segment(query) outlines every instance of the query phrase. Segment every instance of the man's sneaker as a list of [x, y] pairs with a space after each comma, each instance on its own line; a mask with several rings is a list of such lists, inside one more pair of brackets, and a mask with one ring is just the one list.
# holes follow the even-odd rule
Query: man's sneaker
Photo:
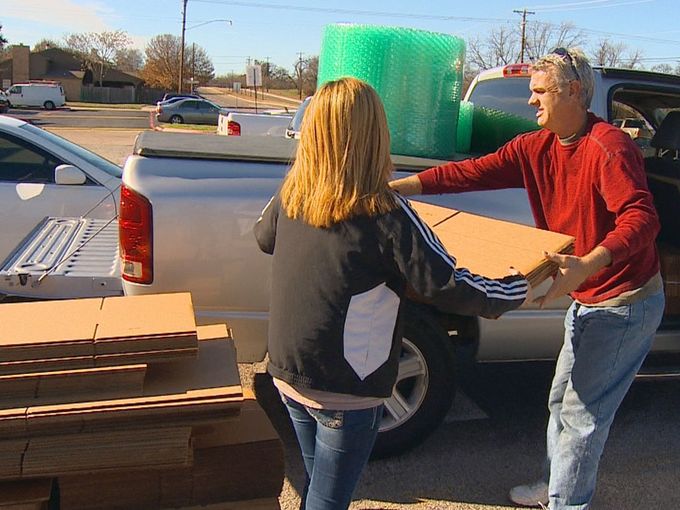
[[543, 505], [547, 505], [549, 501], [548, 490], [548, 484], [543, 481], [539, 481], [535, 483], [527, 485], [522, 485], [512, 488], [509, 494], [510, 500], [516, 504], [529, 507], [543, 507]]

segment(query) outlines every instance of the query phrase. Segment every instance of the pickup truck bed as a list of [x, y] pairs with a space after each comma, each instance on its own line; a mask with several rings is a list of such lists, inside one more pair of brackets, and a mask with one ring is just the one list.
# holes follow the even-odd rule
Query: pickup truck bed
[[58, 218], [48, 217], [43, 220], [17, 247], [0, 268], [0, 294], [30, 298], [55, 299], [123, 295], [118, 252], [118, 222], [88, 218]]
[[[140, 156], [162, 158], [199, 159], [237, 161], [253, 161], [271, 163], [291, 163], [294, 159], [298, 141], [293, 139], [279, 138], [269, 138], [265, 144], [260, 137], [224, 137], [212, 135], [197, 136], [189, 133], [177, 133], [169, 134], [164, 132], [144, 131], [137, 137], [133, 153]], [[393, 162], [396, 168], [402, 170], [421, 170], [444, 163], [440, 160], [400, 155], [393, 155]]]

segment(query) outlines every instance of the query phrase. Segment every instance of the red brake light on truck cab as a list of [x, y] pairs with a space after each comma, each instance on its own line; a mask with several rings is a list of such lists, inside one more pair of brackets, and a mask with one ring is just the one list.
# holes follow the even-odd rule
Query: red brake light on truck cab
[[512, 64], [508, 65], [503, 68], [503, 77], [525, 77], [530, 75], [530, 64], [526, 63], [520, 63], [518, 64]]
[[123, 279], [130, 282], [146, 284], [150, 284], [153, 280], [152, 217], [152, 207], [147, 198], [122, 184], [120, 195], [119, 238], [119, 246]]
[[227, 124], [227, 132], [229, 136], [240, 136], [241, 134], [241, 128], [240, 124], [234, 121], [230, 120]]

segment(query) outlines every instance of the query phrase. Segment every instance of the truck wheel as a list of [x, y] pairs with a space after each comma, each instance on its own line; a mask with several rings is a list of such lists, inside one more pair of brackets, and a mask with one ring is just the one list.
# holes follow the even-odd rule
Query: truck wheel
[[45, 109], [48, 110], [54, 110], [55, 108], [55, 103], [51, 101], [45, 101], [44, 106]]
[[182, 117], [179, 115], [174, 115], [168, 120], [173, 124], [181, 124], [184, 122]]
[[379, 433], [371, 457], [375, 459], [392, 456], [404, 452], [420, 443], [440, 425], [451, 406], [454, 395], [454, 360], [453, 347], [446, 331], [432, 318], [415, 307], [407, 307], [405, 314], [405, 328], [397, 380], [391, 397], [387, 399]]

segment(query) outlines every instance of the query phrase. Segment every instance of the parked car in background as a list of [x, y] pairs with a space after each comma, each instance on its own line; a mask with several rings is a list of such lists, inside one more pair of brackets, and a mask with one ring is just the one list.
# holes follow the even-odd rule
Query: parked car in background
[[291, 139], [299, 139], [299, 135], [304, 114], [308, 105], [311, 100], [312, 96], [308, 96], [300, 105], [285, 131], [285, 137]]
[[61, 107], [65, 104], [65, 95], [62, 86], [57, 82], [48, 81], [35, 83], [37, 82], [20, 83], [12, 85], [6, 92], [11, 107], [41, 107], [50, 110]]
[[252, 113], [230, 112], [219, 116], [217, 133], [222, 135], [231, 136], [272, 136], [283, 137], [292, 118], [292, 114], [266, 113]]
[[7, 95], [1, 89], [0, 92], [0, 113], [6, 113], [9, 109], [9, 101]]
[[54, 134], [13, 117], [0, 115], [0, 262], [4, 261], [23, 238], [47, 216], [87, 216], [93, 218], [108, 219], [116, 217], [122, 171], [119, 166], [85, 149]]
[[204, 99], [202, 95], [191, 93], [166, 93], [159, 102], [162, 102], [167, 101], [171, 99], [178, 98], [187, 98]]
[[185, 123], [194, 124], [208, 124], [217, 126], [218, 123], [219, 113], [225, 111], [218, 105], [206, 99], [188, 98], [184, 98], [171, 103], [159, 103], [157, 106], [156, 120], [160, 122], [167, 122], [175, 124], [181, 124]]

